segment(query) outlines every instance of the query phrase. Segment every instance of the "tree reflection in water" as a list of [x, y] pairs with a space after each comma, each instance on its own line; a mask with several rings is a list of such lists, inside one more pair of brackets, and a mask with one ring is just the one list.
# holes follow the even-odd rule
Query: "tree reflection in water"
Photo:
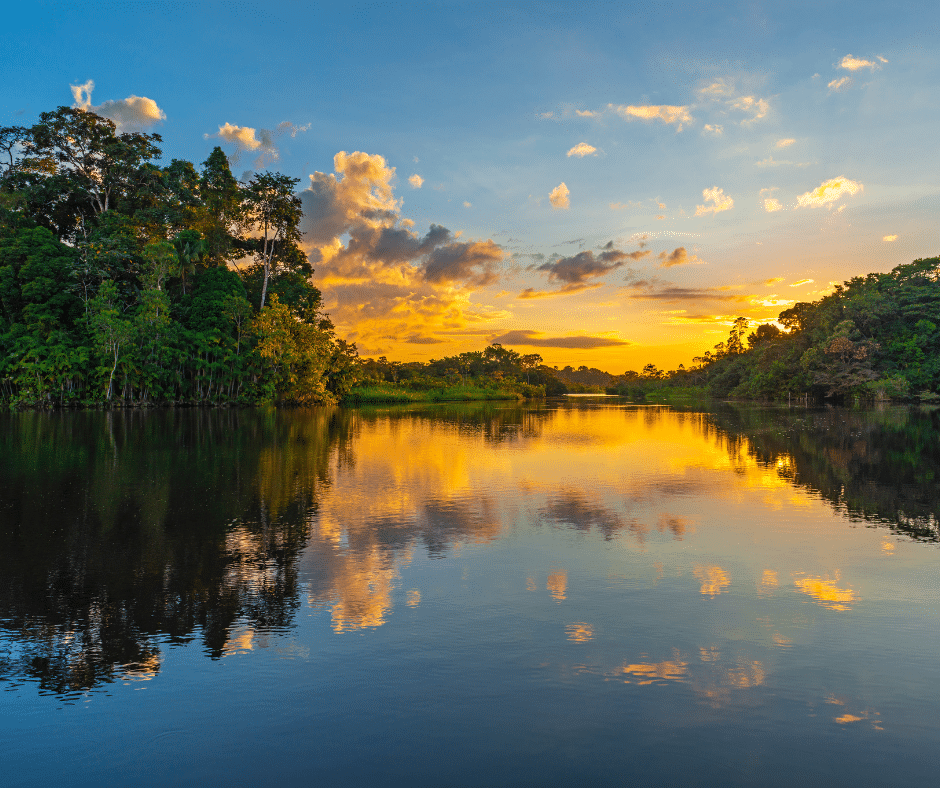
[[[554, 420], [573, 416], [562, 406], [493, 405], [276, 411], [178, 411], [91, 413], [13, 414], [0, 417], [0, 632], [0, 678], [37, 681], [44, 691], [67, 694], [121, 679], [147, 678], [159, 671], [164, 645], [200, 640], [211, 659], [250, 645], [254, 633], [289, 629], [301, 604], [331, 608], [335, 632], [381, 625], [401, 566], [416, 548], [440, 558], [462, 540], [487, 541], [501, 533], [500, 508], [488, 490], [456, 494], [444, 483], [455, 462], [447, 446], [436, 447], [439, 478], [418, 467], [426, 486], [401, 511], [344, 509], [344, 500], [320, 510], [338, 475], [374, 460], [376, 430], [456, 435], [469, 453], [477, 440], [495, 448], [539, 440]], [[815, 492], [852, 519], [887, 526], [916, 540], [940, 541], [940, 418], [937, 411], [891, 408], [873, 412], [836, 409], [801, 410], [724, 406], [714, 412], [672, 410], [671, 415], [735, 456], [758, 462], [792, 484]], [[539, 520], [611, 540], [623, 533], [643, 542], [651, 526], [610, 508], [576, 486], [553, 489], [535, 509]], [[720, 567], [701, 566], [697, 575], [703, 594], [721, 595], [729, 584]], [[668, 512], [660, 516], [658, 530], [679, 541], [694, 531], [694, 524]], [[559, 570], [546, 580], [553, 600], [566, 599], [567, 577]], [[630, 675], [668, 677], [674, 669], [631, 666]], [[301, 553], [317, 571], [300, 588], [298, 569]], [[667, 417], [665, 409], [647, 408], [642, 415], [648, 425]], [[849, 604], [832, 578], [831, 604]], [[407, 604], [417, 607], [421, 593], [414, 591]], [[368, 489], [356, 506], [368, 507]], [[406, 487], [416, 479], [402, 472]], [[806, 584], [831, 582], [807, 577]]]
[[[301, 601], [296, 568], [301, 550], [321, 551], [322, 569], [309, 588], [310, 602], [333, 601], [339, 630], [369, 625], [376, 588], [358, 600], [355, 588], [337, 602], [336, 594], [349, 570], [311, 532], [323, 490], [330, 487], [335, 469], [355, 466], [354, 438], [362, 424], [389, 418], [387, 409], [319, 409], [284, 411], [191, 410], [12, 414], [0, 417], [0, 621], [9, 648], [0, 654], [0, 678], [38, 681], [42, 690], [68, 694], [122, 678], [147, 678], [160, 670], [162, 643], [186, 643], [200, 638], [208, 655], [216, 660], [255, 632], [288, 628]], [[399, 519], [350, 533], [348, 560], [368, 553], [380, 569], [420, 539], [431, 554], [444, 554], [455, 540], [480, 526], [482, 512], [445, 501], [429, 501], [419, 527]], [[441, 422], [494, 443], [538, 430], [539, 411], [512, 407], [441, 406], [430, 412], [396, 411], [414, 424]]]
[[152, 673], [160, 668], [159, 640], [183, 644], [198, 636], [213, 659], [221, 656], [236, 620], [258, 629], [288, 627], [299, 602], [295, 558], [307, 542], [310, 515], [316, 510], [320, 488], [329, 484], [330, 453], [347, 442], [354, 420], [340, 410], [321, 409], [307, 412], [185, 411], [54, 414], [29, 413], [6, 417], [0, 440], [0, 623], [14, 645], [0, 666], [3, 676], [37, 679], [43, 689], [61, 693], [86, 688], [120, 677]]
[[806, 410], [725, 405], [703, 419], [703, 430], [721, 433], [727, 440], [729, 455], [744, 452], [797, 486], [813, 491], [853, 521], [890, 526], [892, 532], [920, 541], [940, 542], [940, 410], [933, 408], [886, 407], [878, 409], [854, 410], [834, 407]]

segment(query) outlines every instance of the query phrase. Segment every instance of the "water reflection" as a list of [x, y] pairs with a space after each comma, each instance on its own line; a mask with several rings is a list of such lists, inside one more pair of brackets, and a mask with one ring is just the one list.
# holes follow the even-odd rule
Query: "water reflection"
[[[758, 490], [766, 512], [806, 510], [819, 497], [850, 519], [890, 527], [883, 533], [927, 542], [940, 540], [940, 430], [937, 413], [895, 408], [874, 413], [733, 408], [701, 413], [585, 402], [554, 406], [444, 406], [437, 408], [287, 411], [187, 411], [5, 415], [0, 426], [0, 627], [0, 678], [36, 681], [45, 692], [68, 693], [120, 680], [147, 681], [160, 674], [167, 646], [198, 641], [211, 659], [252, 652], [270, 633], [287, 633], [302, 606], [327, 612], [333, 634], [364, 632], [386, 625], [396, 604], [423, 611], [422, 588], [401, 586], [415, 559], [444, 559], [468, 545], [490, 546], [528, 524], [545, 539], [559, 533], [649, 553], [648, 588], [691, 582], [702, 604], [716, 605], [739, 592], [769, 600], [790, 592], [823, 611], [849, 613], [864, 596], [838, 567], [765, 560], [755, 574], [717, 553], [728, 548], [703, 518], [703, 500]], [[715, 646], [704, 645], [664, 655], [626, 659], [613, 673], [638, 685], [687, 682], [712, 703], [723, 703], [728, 691], [763, 685], [767, 668], [757, 659], [724, 662]], [[556, 559], [544, 568], [519, 567], [517, 583], [563, 609], [583, 602], [575, 568]], [[565, 624], [565, 640], [588, 648], [603, 640], [604, 622], [588, 617]], [[766, 640], [780, 650], [794, 647], [785, 618], [767, 623]], [[712, 551], [683, 563], [680, 550], [704, 545]], [[761, 534], [760, 526], [727, 526], [727, 534]], [[887, 536], [878, 545], [883, 557], [896, 553]], [[841, 717], [843, 723], [870, 719], [857, 710]]]
[[729, 456], [751, 458], [786, 482], [818, 494], [853, 520], [891, 525], [893, 532], [924, 541], [940, 541], [940, 409], [894, 407], [857, 411], [838, 408], [807, 410], [725, 406], [708, 416], [703, 423], [704, 430], [717, 432], [725, 438]]
[[4, 677], [36, 679], [44, 690], [68, 692], [123, 678], [145, 678], [161, 670], [160, 642], [185, 643], [199, 637], [211, 658], [250, 645], [252, 630], [289, 627], [298, 604], [297, 557], [309, 538], [309, 516], [315, 511], [320, 489], [329, 483], [331, 450], [349, 440], [350, 421], [338, 412], [323, 411], [290, 418], [278, 413], [172, 412], [151, 413], [23, 414], [5, 417], [0, 438], [0, 578], [0, 625], [10, 637], [11, 648], [0, 665]]

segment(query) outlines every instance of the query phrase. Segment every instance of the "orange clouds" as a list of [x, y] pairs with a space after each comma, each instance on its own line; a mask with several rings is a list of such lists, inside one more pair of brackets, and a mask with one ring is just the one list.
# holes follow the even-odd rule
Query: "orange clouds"
[[671, 253], [664, 252], [660, 253], [659, 258], [663, 261], [659, 267], [662, 268], [668, 268], [682, 265], [693, 264], [701, 264], [705, 263], [694, 254], [690, 257], [684, 247], [678, 247]]
[[706, 203], [711, 201], [712, 205], [698, 205], [696, 208], [695, 216], [699, 216], [706, 215], [710, 213], [714, 214], [731, 209], [735, 203], [732, 198], [724, 194], [723, 189], [716, 187], [710, 189], [706, 189], [701, 192]]
[[595, 154], [598, 149], [584, 142], [580, 142], [569, 150], [566, 155], [570, 157], [574, 156], [582, 158], [586, 156]]
[[838, 92], [852, 85], [852, 79], [847, 76], [830, 81], [827, 86], [830, 92]]
[[835, 202], [844, 195], [854, 195], [864, 189], [863, 184], [846, 179], [843, 175], [824, 182], [816, 188], [797, 197], [797, 207], [817, 207]]
[[643, 105], [639, 106], [629, 105], [617, 105], [609, 104], [608, 108], [627, 120], [637, 119], [648, 120], [658, 120], [666, 124], [675, 124], [678, 131], [682, 131], [684, 124], [691, 124], [693, 119], [687, 106], [664, 105]]
[[336, 325], [366, 353], [377, 352], [391, 343], [420, 344], [438, 343], [437, 331], [461, 331], [474, 324], [507, 316], [503, 311], [469, 302], [473, 290], [493, 284], [498, 278], [497, 266], [505, 257], [502, 248], [490, 239], [462, 241], [448, 229], [433, 223], [423, 237], [411, 229], [413, 223], [400, 217], [401, 201], [395, 198], [393, 184], [395, 172], [380, 155], [340, 151], [334, 158], [334, 173], [312, 173], [309, 187], [299, 194], [305, 211], [301, 226], [306, 250], [317, 271], [316, 284], [323, 290], [324, 303]]
[[205, 134], [204, 138], [216, 137], [224, 142], [233, 145], [235, 149], [234, 154], [229, 156], [230, 162], [235, 163], [243, 152], [249, 152], [258, 154], [253, 163], [254, 167], [261, 168], [271, 161], [276, 161], [279, 157], [279, 151], [275, 143], [276, 138], [287, 132], [293, 137], [298, 133], [309, 129], [309, 123], [305, 126], [297, 126], [288, 121], [283, 121], [274, 130], [260, 129], [244, 126], [238, 126], [227, 122], [219, 128], [218, 132], [213, 135]]
[[550, 203], [554, 209], [568, 209], [570, 205], [569, 195], [570, 193], [568, 188], [564, 182], [563, 182], [549, 193], [549, 199]]
[[[880, 65], [872, 60], [868, 60], [854, 57], [849, 53], [839, 62], [839, 67], [855, 72], [863, 69], [867, 69], [873, 71], [880, 68]], [[888, 62], [885, 58], [877, 58], [882, 62]]]
[[493, 336], [489, 339], [489, 343], [498, 343], [508, 347], [522, 346], [572, 349], [582, 350], [624, 346], [632, 343], [615, 337], [605, 336], [586, 336], [582, 335], [566, 336], [547, 336], [542, 332], [530, 330], [513, 330], [502, 334]]

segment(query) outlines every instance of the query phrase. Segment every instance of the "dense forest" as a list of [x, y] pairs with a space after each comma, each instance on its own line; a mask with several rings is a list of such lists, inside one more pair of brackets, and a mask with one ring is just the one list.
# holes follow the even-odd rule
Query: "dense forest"
[[834, 288], [834, 292], [813, 303], [798, 303], [781, 313], [777, 321], [784, 330], [771, 323], [760, 325], [749, 333], [749, 321], [741, 316], [733, 323], [728, 339], [695, 359], [692, 366], [665, 373], [649, 363], [640, 373], [626, 373], [611, 384], [610, 392], [643, 396], [654, 390], [691, 388], [722, 398], [785, 400], [796, 396], [839, 401], [872, 400], [899, 400], [940, 401], [940, 258], [934, 257], [898, 266], [888, 273], [856, 277]]
[[235, 180], [224, 152], [216, 147], [199, 169], [183, 159], [158, 167], [160, 135], [118, 132], [112, 121], [81, 109], [62, 107], [42, 114], [35, 126], [0, 128], [0, 368], [0, 399], [12, 406], [46, 407], [67, 405], [176, 403], [335, 402], [346, 394], [356, 379], [357, 349], [336, 337], [330, 320], [321, 312], [320, 292], [310, 284], [311, 267], [299, 244], [302, 213], [294, 179], [277, 173], [255, 172], [245, 184]]

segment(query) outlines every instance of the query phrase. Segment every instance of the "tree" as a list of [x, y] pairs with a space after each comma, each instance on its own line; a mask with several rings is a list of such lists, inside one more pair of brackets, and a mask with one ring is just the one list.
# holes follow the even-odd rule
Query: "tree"
[[745, 351], [743, 340], [748, 327], [749, 322], [747, 318], [738, 316], [735, 320], [731, 328], [726, 346], [726, 352], [730, 355], [739, 355]]
[[[58, 216], [60, 237], [69, 237], [90, 219], [113, 208], [119, 198], [133, 195], [138, 191], [144, 163], [160, 157], [162, 151], [155, 145], [162, 140], [158, 134], [130, 133], [117, 134], [115, 124], [110, 120], [88, 111], [77, 108], [59, 107], [56, 111], [40, 113], [40, 122], [31, 127], [19, 168], [25, 172], [46, 174], [45, 183], [35, 181], [36, 196], [48, 203], [52, 197], [50, 208], [72, 202], [76, 211], [71, 217]], [[58, 197], [42, 193], [43, 187], [51, 187]]]
[[752, 348], [762, 343], [778, 339], [782, 334], [779, 328], [772, 324], [762, 324], [757, 327], [756, 331], [751, 333], [748, 337], [748, 345]]
[[16, 126], [0, 127], [0, 182], [15, 169], [17, 159], [17, 152], [22, 149], [28, 137], [28, 128]]
[[[102, 285], [97, 296], [91, 301], [89, 323], [94, 341], [101, 355], [111, 366], [106, 397], [109, 402], [112, 398], [114, 377], [121, 357], [121, 351], [125, 350], [135, 337], [134, 325], [123, 317], [117, 303], [118, 291], [113, 280], [106, 280]], [[107, 371], [106, 365], [103, 370]]]
[[177, 261], [177, 252], [173, 245], [166, 241], [158, 241], [149, 244], [144, 248], [143, 253], [144, 258], [151, 267], [151, 271], [146, 276], [157, 290], [162, 290], [163, 282], [173, 269]]
[[814, 305], [806, 302], [799, 302], [792, 307], [780, 313], [777, 321], [784, 326], [789, 333], [797, 333], [803, 331], [806, 327], [808, 318], [811, 313]]
[[198, 191], [202, 206], [195, 223], [195, 229], [199, 229], [206, 241], [206, 256], [212, 265], [226, 265], [236, 248], [235, 230], [242, 222], [241, 190], [237, 181], [231, 172], [228, 160], [221, 148], [216, 146], [203, 164], [203, 170], [199, 180]]
[[302, 235], [299, 229], [299, 224], [303, 214], [300, 200], [293, 192], [300, 180], [277, 173], [255, 173], [244, 191], [244, 214], [242, 220], [246, 229], [252, 236], [252, 249], [256, 263], [262, 269], [263, 279], [259, 308], [264, 309], [270, 279], [282, 263], [289, 267], [297, 262], [298, 244]]
[[543, 358], [538, 354], [530, 354], [521, 356], [520, 361], [521, 368], [526, 372], [526, 382], [529, 383], [530, 379], [530, 372], [538, 367], [543, 363]]
[[180, 276], [183, 294], [186, 295], [186, 275], [195, 273], [195, 264], [200, 258], [205, 248], [205, 244], [199, 232], [195, 230], [183, 230], [173, 238], [172, 244], [176, 254], [176, 259], [170, 273], [175, 276]]

